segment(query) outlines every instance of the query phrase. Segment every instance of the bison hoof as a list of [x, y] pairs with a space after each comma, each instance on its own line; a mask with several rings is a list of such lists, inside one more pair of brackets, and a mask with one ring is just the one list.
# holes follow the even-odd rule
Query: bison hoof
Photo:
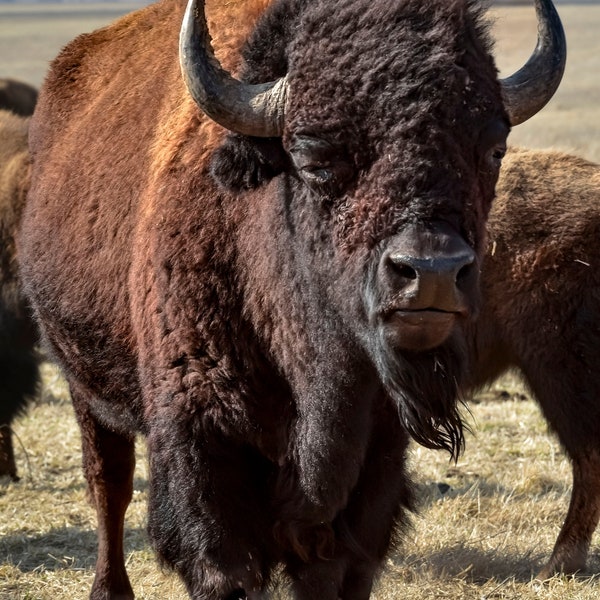
[[544, 582], [559, 574], [566, 575], [574, 575], [585, 571], [586, 567], [586, 560], [584, 559], [571, 557], [569, 558], [560, 560], [552, 559], [539, 571], [535, 578], [537, 581]]

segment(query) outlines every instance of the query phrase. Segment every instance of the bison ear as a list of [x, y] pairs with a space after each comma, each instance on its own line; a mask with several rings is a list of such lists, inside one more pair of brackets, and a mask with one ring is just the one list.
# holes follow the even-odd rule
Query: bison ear
[[263, 138], [249, 137], [230, 133], [220, 147], [214, 152], [211, 162], [211, 174], [218, 184], [230, 191], [238, 191], [254, 189], [266, 183], [285, 170], [288, 163], [288, 158], [283, 148], [280, 138]]

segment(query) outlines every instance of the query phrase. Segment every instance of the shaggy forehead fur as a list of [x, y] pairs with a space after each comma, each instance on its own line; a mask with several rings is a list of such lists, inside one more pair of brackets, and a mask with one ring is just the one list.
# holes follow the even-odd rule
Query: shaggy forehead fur
[[284, 145], [289, 147], [296, 136], [318, 137], [332, 144], [332, 154], [343, 152], [363, 178], [357, 181], [357, 197], [363, 198], [342, 211], [338, 239], [343, 246], [374, 245], [416, 213], [422, 218], [451, 217], [463, 231], [473, 231], [480, 219], [477, 208], [465, 211], [465, 205], [475, 205], [482, 199], [491, 200], [492, 189], [479, 190], [475, 148], [481, 131], [493, 118], [505, 119], [496, 69], [491, 54], [491, 43], [481, 5], [463, 0], [404, 1], [371, 0], [316, 2], [285, 0], [271, 6], [250, 39], [245, 54], [244, 77], [251, 81], [265, 81], [288, 73], [290, 84]]
[[[351, 132], [343, 141], [357, 143], [357, 132], [374, 140], [397, 135], [388, 128], [399, 124], [402, 129], [413, 128], [425, 115], [430, 125], [438, 121], [441, 113], [456, 111], [462, 118], [471, 116], [479, 124], [482, 114], [499, 112], [497, 73], [491, 55], [491, 41], [481, 5], [463, 0], [405, 0], [401, 1], [373, 0], [310, 2], [303, 0], [283, 0], [271, 4], [250, 38], [244, 52], [245, 63], [244, 78], [252, 82], [264, 81], [290, 73], [291, 95], [287, 112], [293, 115], [292, 130], [311, 129], [335, 135]], [[470, 100], [473, 105], [466, 111], [458, 105], [458, 99]], [[396, 110], [390, 112], [390, 104], [398, 104]]]
[[[321, 132], [339, 131], [342, 124], [346, 130], [370, 139], [394, 138], [399, 132], [419, 126], [424, 119], [432, 126], [447, 112], [457, 111], [463, 119], [465, 109], [458, 105], [458, 98], [482, 103], [473, 108], [478, 118], [486, 111], [497, 111], [497, 87], [488, 38], [482, 23], [481, 11], [473, 9], [465, 1], [407, 0], [392, 3], [387, 0], [360, 0], [350, 3], [339, 1], [310, 3], [304, 7], [300, 25], [289, 47], [289, 70], [292, 75], [290, 104], [293, 109], [295, 129], [318, 127]], [[470, 85], [473, 79], [478, 79], [476, 87]], [[396, 110], [389, 110], [396, 104]]]

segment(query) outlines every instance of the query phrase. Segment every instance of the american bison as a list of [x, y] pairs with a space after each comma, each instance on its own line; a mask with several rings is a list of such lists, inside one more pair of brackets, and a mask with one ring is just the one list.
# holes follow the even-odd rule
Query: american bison
[[5, 109], [22, 116], [29, 116], [33, 114], [37, 98], [38, 92], [36, 88], [24, 82], [9, 78], [0, 78], [0, 109]]
[[25, 203], [29, 158], [27, 146], [28, 118], [18, 116], [7, 110], [0, 110], [0, 382], [0, 476], [8, 476], [17, 480], [17, 471], [14, 458], [11, 429], [11, 424], [15, 416], [26, 407], [28, 400], [35, 394], [39, 379], [37, 354], [35, 348], [37, 337], [36, 328], [25, 301], [19, 280], [15, 244], [15, 237]]
[[0, 78], [0, 375], [2, 383], [0, 390], [0, 477], [9, 476], [14, 480], [18, 479], [12, 443], [11, 423], [16, 415], [26, 407], [28, 401], [35, 393], [38, 383], [38, 361], [34, 345], [36, 340], [35, 329], [19, 285], [15, 249], [15, 236], [26, 195], [26, 176], [29, 163], [27, 148], [27, 132], [29, 121], [25, 118], [33, 113], [37, 97], [37, 90], [28, 84], [10, 78]]
[[[51, 64], [31, 125], [32, 177], [20, 238], [23, 281], [46, 343], [66, 374], [82, 435], [84, 469], [98, 516], [98, 558], [91, 598], [133, 598], [124, 563], [122, 540], [124, 514], [131, 497], [135, 433], [147, 435], [150, 466], [149, 536], [160, 559], [179, 573], [193, 599], [264, 598], [273, 568], [281, 563], [297, 599], [369, 598], [374, 576], [413, 497], [404, 467], [409, 435], [427, 446], [458, 452], [464, 438], [455, 393], [468, 382], [467, 327], [479, 308], [479, 268], [485, 245], [485, 228], [509, 128], [535, 114], [556, 90], [565, 63], [562, 27], [550, 0], [537, 0], [541, 39], [530, 61], [510, 79], [499, 82], [482, 9], [469, 0], [343, 0], [275, 0], [258, 19], [245, 46], [239, 80], [229, 74], [238, 59], [234, 51], [217, 62], [207, 32], [204, 3], [163, 0], [69, 44]], [[251, 20], [246, 5], [229, 5], [211, 19], [229, 27], [217, 32], [216, 47], [235, 48]]]
[[584, 569], [589, 545], [600, 516], [600, 248], [600, 166], [575, 157], [555, 152], [512, 150], [505, 157], [489, 222], [489, 241], [482, 272], [482, 311], [474, 329], [472, 344], [474, 386], [479, 387], [492, 381], [509, 367], [517, 367], [522, 371], [550, 426], [556, 433], [573, 465], [573, 487], [570, 507], [550, 560], [537, 577], [544, 579], [559, 571], [572, 572]]

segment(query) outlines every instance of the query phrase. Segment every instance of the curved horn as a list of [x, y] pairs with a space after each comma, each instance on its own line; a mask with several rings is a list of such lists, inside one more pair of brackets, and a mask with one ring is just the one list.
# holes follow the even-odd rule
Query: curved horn
[[500, 80], [505, 107], [508, 113], [511, 125], [519, 125], [534, 115], [548, 102], [555, 92], [562, 78], [566, 60], [566, 41], [561, 21], [551, 0], [535, 0], [535, 5], [538, 22], [538, 38], [535, 50], [525, 65], [510, 77]]
[[214, 54], [204, 12], [204, 0], [189, 0], [180, 30], [179, 55], [182, 74], [188, 90], [195, 101], [208, 116], [227, 129], [245, 135], [260, 137], [274, 137], [281, 136], [283, 129], [287, 82], [286, 78], [281, 78], [276, 81], [255, 85], [245, 84], [235, 79], [221, 67]]

